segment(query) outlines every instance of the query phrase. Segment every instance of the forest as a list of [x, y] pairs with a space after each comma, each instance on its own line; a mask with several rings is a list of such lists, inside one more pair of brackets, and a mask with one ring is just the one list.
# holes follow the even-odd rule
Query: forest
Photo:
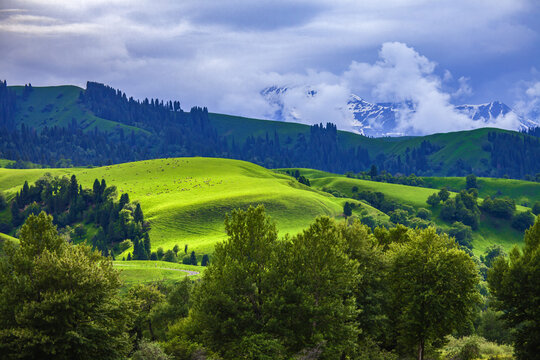
[[143, 359], [475, 359], [489, 353], [492, 359], [512, 359], [511, 343], [518, 359], [535, 359], [540, 349], [538, 283], [522, 281], [539, 271], [540, 218], [525, 233], [523, 251], [516, 248], [507, 256], [499, 251], [490, 251], [482, 260], [489, 265], [485, 282], [475, 260], [450, 237], [437, 234], [434, 228], [413, 229], [402, 226], [371, 229], [357, 221], [338, 223], [327, 217], [319, 217], [305, 230], [293, 236], [278, 237], [275, 225], [260, 206], [231, 212], [224, 221], [228, 240], [217, 245], [210, 265], [199, 281], [184, 280], [173, 284], [156, 283], [136, 285], [121, 293], [121, 283], [110, 259], [87, 246], [68, 243], [58, 233], [51, 217], [44, 212], [29, 215], [20, 232], [20, 245], [5, 242], [0, 266], [0, 351], [8, 359], [44, 358], [113, 359], [128, 358]]

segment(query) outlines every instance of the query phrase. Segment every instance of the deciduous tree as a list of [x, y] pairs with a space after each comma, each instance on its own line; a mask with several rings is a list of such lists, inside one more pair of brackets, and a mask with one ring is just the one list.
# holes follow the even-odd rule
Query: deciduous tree
[[131, 346], [127, 332], [132, 314], [129, 304], [119, 296], [120, 279], [111, 261], [86, 246], [74, 246], [66, 243], [59, 237], [51, 217], [42, 212], [38, 216], [30, 215], [20, 232], [20, 247], [6, 242], [5, 249], [6, 256], [2, 258], [0, 265], [0, 352], [4, 358], [15, 359], [53, 358], [58, 359], [117, 359], [127, 356]]

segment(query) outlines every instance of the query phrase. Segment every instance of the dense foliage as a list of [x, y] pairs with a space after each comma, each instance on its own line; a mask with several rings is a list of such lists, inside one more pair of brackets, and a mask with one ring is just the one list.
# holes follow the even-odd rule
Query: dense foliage
[[494, 304], [496, 308], [504, 312], [503, 318], [507, 320], [515, 330], [514, 335], [516, 354], [519, 359], [536, 359], [540, 353], [540, 221], [538, 217], [534, 225], [525, 232], [525, 245], [522, 251], [516, 246], [510, 253], [508, 258], [498, 257], [495, 261], [492, 269], [488, 274], [489, 286], [496, 300]]
[[124, 251], [118, 247], [127, 240], [134, 246], [133, 254], [135, 259], [144, 260], [149, 258], [151, 249], [149, 234], [149, 224], [145, 221], [140, 204], [130, 203], [128, 194], [122, 194], [117, 202], [117, 191], [115, 186], [107, 186], [105, 180], [95, 180], [92, 189], [84, 189], [78, 183], [76, 176], [72, 175], [70, 179], [66, 177], [53, 177], [47, 174], [30, 186], [26, 181], [21, 190], [16, 194], [11, 206], [12, 226], [17, 227], [32, 214], [36, 215], [43, 211], [53, 215], [54, 223], [63, 229], [74, 227], [67, 235], [73, 238], [73, 240], [84, 238], [86, 234], [86, 230], [83, 224], [91, 224], [97, 228], [97, 233], [91, 240], [94, 247], [106, 254], [112, 249]]
[[[511, 348], [489, 342], [478, 336], [460, 336], [477, 334], [500, 344], [508, 343], [509, 337], [503, 321], [513, 326], [518, 359], [531, 359], [538, 353], [537, 294], [538, 251], [540, 220], [526, 232], [524, 252], [514, 249], [508, 260], [500, 247], [492, 247], [478, 260], [459, 248], [451, 238], [437, 233], [434, 228], [412, 230], [402, 225], [389, 229], [381, 228], [371, 229], [357, 221], [339, 224], [326, 217], [319, 218], [302, 233], [279, 240], [275, 226], [261, 207], [233, 211], [227, 218], [225, 226], [229, 239], [217, 247], [211, 264], [199, 282], [184, 281], [173, 284], [156, 283], [134, 285], [123, 295], [119, 295], [120, 282], [110, 260], [86, 246], [69, 244], [57, 232], [49, 215], [29, 216], [20, 233], [20, 245], [7, 242], [0, 264], [0, 347], [5, 358], [98, 358], [113, 359], [126, 358], [129, 352], [133, 358], [186, 359], [403, 359], [411, 358], [472, 359], [488, 355], [510, 360]], [[489, 300], [489, 292], [478, 277], [488, 268], [489, 284], [496, 300]], [[479, 309], [480, 293], [484, 296], [483, 311]]]
[[131, 342], [127, 331], [131, 328], [132, 309], [127, 300], [119, 296], [120, 279], [111, 262], [86, 246], [71, 246], [60, 237], [52, 223], [52, 218], [43, 212], [36, 216], [30, 214], [20, 233], [20, 246], [10, 243], [5, 244], [5, 254], [0, 261], [0, 351], [2, 358], [13, 359], [113, 359], [126, 358], [131, 348]]
[[[476, 288], [477, 274], [474, 262], [447, 237], [437, 235], [434, 230], [379, 230], [375, 236], [366, 226], [354, 221], [351, 226], [339, 225], [327, 217], [318, 218], [305, 232], [279, 242], [275, 226], [266, 216], [262, 207], [233, 212], [226, 220], [226, 228], [229, 238], [225, 243], [217, 245], [213, 261], [193, 295], [191, 312], [173, 328], [167, 349], [178, 358], [187, 358], [198, 351], [218, 355], [225, 359], [237, 359], [241, 353], [246, 358], [268, 359], [313, 357], [323, 359], [362, 358], [371, 353], [374, 358], [393, 357], [392, 353], [406, 356], [442, 339], [470, 316], [477, 298]], [[410, 295], [398, 294], [397, 289], [410, 289]], [[402, 272], [403, 264], [410, 264], [406, 272]], [[443, 302], [438, 293], [445, 293]], [[418, 302], [414, 296], [427, 300]]]

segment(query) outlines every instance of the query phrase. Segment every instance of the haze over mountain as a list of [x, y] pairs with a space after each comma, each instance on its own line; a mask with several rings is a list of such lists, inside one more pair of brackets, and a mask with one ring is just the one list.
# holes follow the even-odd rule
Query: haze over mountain
[[[341, 112], [343, 117], [349, 119], [351, 125], [349, 130], [364, 135], [373, 137], [418, 135], [418, 131], [410, 125], [416, 114], [418, 103], [410, 100], [398, 102], [380, 102], [372, 103], [355, 94], [351, 94], [345, 103], [337, 103], [333, 106], [336, 112]], [[526, 130], [532, 127], [539, 126], [539, 122], [519, 114], [507, 105], [499, 101], [494, 101], [489, 103], [472, 105], [464, 104], [453, 106], [453, 113], [465, 117], [470, 121], [463, 125], [463, 129], [471, 129], [485, 127], [493, 127], [511, 130]], [[285, 87], [272, 86], [262, 90], [261, 94], [275, 110], [270, 116], [273, 120], [311, 123], [311, 119], [307, 118], [301, 108], [297, 108], [294, 104], [288, 101], [291, 92], [296, 93], [298, 89]], [[305, 103], [309, 103], [319, 96], [319, 92], [316, 87], [306, 87], [302, 88]], [[433, 118], [434, 122], [444, 123], [448, 120], [443, 112], [440, 116]]]

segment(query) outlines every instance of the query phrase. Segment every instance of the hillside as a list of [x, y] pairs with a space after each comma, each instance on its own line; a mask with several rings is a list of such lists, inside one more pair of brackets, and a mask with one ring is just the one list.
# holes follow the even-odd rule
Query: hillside
[[44, 127], [70, 127], [75, 120], [79, 127], [86, 131], [90, 131], [96, 128], [102, 131], [110, 132], [119, 129], [126, 131], [140, 131], [140, 128], [125, 125], [120, 123], [104, 119], [96, 116], [89, 110], [82, 106], [78, 100], [80, 92], [84, 90], [76, 86], [65, 85], [67, 86], [41, 87], [34, 87], [26, 95], [24, 86], [15, 86], [11, 87], [17, 95], [18, 99], [17, 110], [15, 114], [15, 121], [19, 124], [23, 123], [28, 126], [36, 129], [40, 129]]
[[[175, 158], [136, 162], [98, 168], [46, 169], [30, 169], [26, 170], [0, 169], [0, 190], [5, 192], [8, 198], [20, 189], [25, 180], [33, 182], [47, 172], [59, 176], [75, 174], [83, 187], [91, 187], [94, 179], [105, 179], [108, 185], [116, 185], [119, 193], [128, 192], [131, 201], [139, 201], [146, 219], [150, 221], [151, 227], [150, 235], [153, 250], [162, 247], [166, 250], [177, 244], [182, 248], [187, 244], [189, 251], [195, 250], [199, 254], [212, 252], [214, 242], [225, 239], [223, 224], [225, 214], [236, 208], [244, 208], [250, 205], [264, 204], [269, 214], [276, 221], [281, 234], [298, 232], [309, 225], [317, 215], [337, 216], [341, 214], [345, 199], [340, 199], [300, 184], [292, 178], [243, 161], [208, 158]], [[363, 209], [383, 219], [388, 217], [367, 205], [362, 205]]]
[[[0, 158], [28, 161], [53, 167], [71, 163], [76, 166], [101, 165], [157, 158], [185, 156], [200, 156], [233, 158], [253, 162], [268, 168], [289, 167], [305, 167], [341, 173], [366, 171], [372, 164], [391, 173], [412, 174], [427, 176], [463, 176], [473, 172], [479, 176], [523, 178], [540, 173], [540, 163], [536, 160], [540, 155], [540, 140], [524, 134], [492, 128], [416, 137], [394, 137], [372, 138], [353, 133], [336, 130], [332, 125], [310, 126], [301, 124], [245, 118], [231, 115], [208, 113], [206, 109], [194, 108], [189, 112], [181, 110], [178, 102], [166, 102], [156, 99], [140, 101], [129, 98], [122, 92], [100, 84], [88, 82], [88, 90], [73, 86], [34, 87], [30, 90], [20, 86], [6, 87], [17, 95], [12, 98], [13, 115], [8, 119], [0, 119], [0, 125], [4, 122], [13, 133], [5, 134], [0, 147]], [[65, 130], [50, 130], [53, 125]], [[45, 134], [40, 134], [46, 126], [49, 130]], [[19, 130], [22, 123], [27, 127]]]
[[[362, 180], [310, 169], [298, 169], [301, 174], [309, 178], [312, 187], [322, 190], [336, 190], [345, 197], [354, 197], [353, 186], [360, 191], [366, 191], [381, 192], [390, 200], [411, 206], [415, 209], [427, 208], [433, 211], [432, 221], [439, 227], [443, 229], [450, 229], [450, 224], [438, 218], [440, 206], [433, 209], [426, 203], [428, 196], [439, 190], [434, 189]], [[481, 255], [490, 245], [499, 244], [508, 252], [516, 244], [522, 244], [523, 234], [510, 226], [510, 221], [491, 217], [491, 216], [481, 213], [479, 230], [473, 231], [473, 252], [477, 255]], [[516, 210], [520, 212], [529, 210], [531, 200], [536, 202], [540, 194], [540, 184], [529, 182], [506, 179], [491, 179], [479, 178], [480, 196], [479, 203], [484, 195], [494, 195], [498, 190], [502, 196], [509, 196], [517, 201]], [[464, 188], [465, 178], [427, 178], [426, 182], [436, 188], [440, 188], [453, 184], [450, 188], [458, 191]], [[528, 207], [521, 206], [517, 199], [527, 199]], [[451, 192], [451, 197], [455, 196], [456, 192]], [[288, 169], [280, 169], [284, 171]]]

